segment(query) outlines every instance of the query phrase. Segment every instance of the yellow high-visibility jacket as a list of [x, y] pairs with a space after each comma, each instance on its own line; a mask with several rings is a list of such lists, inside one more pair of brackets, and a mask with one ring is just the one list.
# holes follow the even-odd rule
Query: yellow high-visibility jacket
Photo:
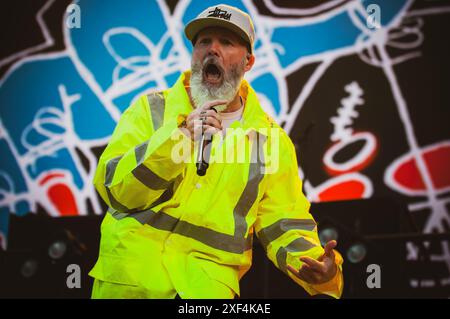
[[[231, 124], [233, 131], [222, 140], [213, 138], [211, 160], [220, 154], [234, 156], [235, 161], [216, 162], [212, 160], [205, 176], [201, 177], [196, 174], [195, 157], [196, 147], [179, 129], [181, 123], [193, 109], [187, 91], [190, 75], [189, 71], [182, 74], [174, 86], [162, 92], [142, 96], [123, 113], [107, 147], [100, 158], [94, 180], [96, 188], [109, 207], [101, 226], [101, 238], [99, 258], [90, 275], [100, 280], [127, 285], [136, 285], [162, 292], [168, 288], [167, 279], [161, 273], [162, 266], [166, 269], [172, 283], [182, 298], [196, 298], [195, 281], [197, 271], [202, 271], [212, 278], [226, 285], [239, 295], [239, 281], [251, 266], [253, 234], [258, 237], [270, 260], [311, 295], [322, 293], [339, 298], [343, 290], [342, 257], [336, 251], [336, 261], [339, 271], [330, 282], [319, 285], [311, 285], [299, 279], [286, 269], [287, 263], [300, 268], [299, 256], [320, 257], [324, 251], [319, 242], [316, 223], [309, 212], [310, 205], [302, 192], [294, 146], [288, 136], [262, 109], [254, 91], [244, 79], [240, 91], [245, 103], [242, 119]], [[174, 153], [182, 155], [183, 160], [174, 160]], [[242, 153], [246, 154], [240, 161], [236, 160]]]

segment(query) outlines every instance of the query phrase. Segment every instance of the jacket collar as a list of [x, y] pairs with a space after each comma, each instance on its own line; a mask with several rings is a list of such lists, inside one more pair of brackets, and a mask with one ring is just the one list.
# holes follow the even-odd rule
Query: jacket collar
[[[275, 124], [274, 120], [264, 112], [258, 100], [256, 93], [246, 80], [243, 78], [240, 89], [240, 94], [244, 101], [244, 111], [242, 117], [241, 124], [235, 123], [231, 126], [239, 129], [239, 127], [245, 130], [254, 130], [259, 132], [262, 134], [267, 135], [269, 131]], [[191, 71], [185, 71], [180, 76], [172, 88], [168, 90], [168, 94], [166, 96], [166, 104], [174, 107], [170, 107], [167, 114], [172, 117], [175, 117], [180, 114], [188, 115], [193, 110], [193, 106], [188, 93]]]

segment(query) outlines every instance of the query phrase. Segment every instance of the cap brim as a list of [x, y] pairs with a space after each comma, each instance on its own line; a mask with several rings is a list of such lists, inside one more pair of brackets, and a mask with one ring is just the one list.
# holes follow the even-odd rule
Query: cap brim
[[188, 39], [192, 42], [198, 33], [202, 30], [209, 27], [222, 27], [227, 29], [237, 34], [249, 45], [250, 51], [252, 51], [252, 46], [251, 41], [248, 35], [240, 28], [234, 24], [226, 20], [221, 19], [212, 17], [207, 17], [205, 18], [199, 18], [192, 21], [187, 24], [185, 28], [185, 34]]

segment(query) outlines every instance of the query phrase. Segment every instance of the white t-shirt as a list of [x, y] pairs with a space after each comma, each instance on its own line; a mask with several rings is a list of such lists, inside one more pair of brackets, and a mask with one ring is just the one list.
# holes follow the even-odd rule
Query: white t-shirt
[[222, 119], [222, 125], [223, 129], [222, 131], [222, 135], [225, 136], [227, 128], [235, 121], [240, 121], [242, 117], [244, 106], [242, 105], [239, 109], [233, 112], [221, 112], [220, 115]]

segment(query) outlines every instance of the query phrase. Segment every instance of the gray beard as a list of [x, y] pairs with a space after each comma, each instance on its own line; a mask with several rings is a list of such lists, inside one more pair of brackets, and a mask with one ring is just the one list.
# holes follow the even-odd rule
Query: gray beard
[[[203, 67], [200, 62], [192, 63], [192, 72], [190, 80], [190, 91], [195, 109], [201, 106], [206, 102], [214, 100], [226, 100], [230, 102], [233, 100], [239, 90], [244, 73], [243, 68], [244, 65], [234, 65], [229, 72], [224, 74], [224, 78], [223, 83], [219, 86], [209, 86], [203, 82], [203, 73], [202, 71]], [[217, 111], [221, 112], [227, 107], [224, 105], [219, 107], [215, 107]]]

